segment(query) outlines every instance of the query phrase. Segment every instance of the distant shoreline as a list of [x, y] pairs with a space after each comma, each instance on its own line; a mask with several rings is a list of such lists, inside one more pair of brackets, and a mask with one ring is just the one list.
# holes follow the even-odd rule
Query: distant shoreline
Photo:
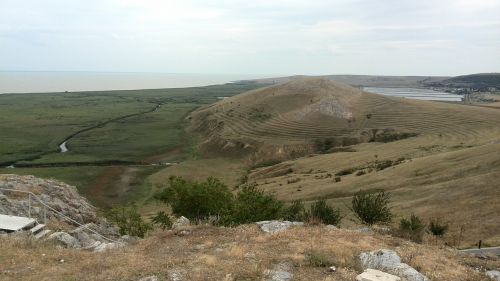
[[185, 74], [163, 73], [143, 73], [121, 72], [46, 72], [0, 71], [0, 94], [33, 94], [52, 93], [77, 92], [135, 90], [200, 87], [230, 83], [237, 81], [257, 79], [265, 77], [260, 75], [237, 75], [215, 74]]

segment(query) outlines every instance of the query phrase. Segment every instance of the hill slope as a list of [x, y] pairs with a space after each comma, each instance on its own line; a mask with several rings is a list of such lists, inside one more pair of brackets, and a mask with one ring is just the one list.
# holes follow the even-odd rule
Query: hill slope
[[324, 79], [304, 79], [241, 94], [192, 113], [192, 129], [203, 134], [207, 139], [200, 147], [202, 152], [209, 155], [238, 156], [249, 164], [274, 165], [253, 170], [248, 174], [249, 181], [256, 181], [261, 188], [275, 193], [281, 200], [290, 201], [298, 199], [309, 201], [323, 196], [342, 209], [359, 190], [389, 190], [393, 193], [394, 210], [398, 217], [415, 213], [427, 219], [438, 217], [451, 223], [449, 242], [463, 246], [472, 245], [481, 239], [488, 244], [500, 244], [500, 227], [496, 221], [500, 214], [500, 146], [500, 111], [490, 108], [396, 98], [367, 93], [351, 87]]
[[352, 87], [325, 79], [309, 78], [289, 82], [249, 92], [229, 98], [192, 113], [192, 130], [203, 133], [208, 139], [202, 146], [202, 151], [207, 152], [237, 153], [245, 155], [253, 155], [258, 158], [277, 158], [281, 159], [313, 152], [318, 149], [318, 142], [330, 141], [329, 146], [338, 146], [361, 143], [375, 140], [379, 137], [387, 140], [400, 138], [403, 132], [408, 136], [416, 134], [421, 135], [439, 135], [442, 139], [461, 142], [476, 138], [482, 129], [498, 129], [497, 121], [500, 113], [477, 108], [440, 103], [395, 98], [368, 93]]

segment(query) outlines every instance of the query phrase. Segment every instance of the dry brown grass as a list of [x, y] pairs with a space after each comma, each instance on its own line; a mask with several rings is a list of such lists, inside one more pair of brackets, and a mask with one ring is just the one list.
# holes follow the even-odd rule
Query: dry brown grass
[[[396, 238], [377, 234], [371, 235], [349, 230], [328, 230], [322, 226], [296, 227], [282, 233], [272, 235], [261, 233], [257, 226], [246, 225], [235, 228], [220, 228], [204, 226], [194, 227], [190, 235], [179, 237], [171, 231], [157, 232], [147, 238], [125, 248], [98, 254], [80, 250], [60, 249], [49, 243], [34, 243], [30, 241], [10, 238], [0, 240], [0, 280], [137, 280], [145, 276], [156, 275], [162, 280], [168, 280], [168, 276], [173, 272], [183, 273], [186, 280], [264, 280], [265, 276], [264, 271], [281, 262], [287, 262], [293, 265], [294, 280], [351, 280], [360, 272], [355, 257], [362, 251], [384, 248], [394, 249], [399, 253], [403, 260], [416, 268], [433, 280], [481, 280], [482, 274], [475, 272], [465, 265], [474, 263], [470, 260], [462, 261], [454, 251], [433, 246], [418, 245]], [[330, 258], [338, 268], [337, 273], [329, 273], [326, 268], [311, 266], [305, 256], [312, 251], [319, 251]], [[499, 266], [499, 262], [490, 262], [489, 267]]]
[[[418, 137], [387, 143], [365, 143], [352, 146], [353, 152], [343, 152], [305, 157], [252, 171], [248, 180], [257, 182], [261, 188], [274, 193], [282, 200], [289, 201], [299, 199], [307, 201], [322, 197], [328, 197], [331, 203], [343, 208], [350, 203], [352, 195], [360, 190], [378, 190], [383, 189], [392, 193], [396, 224], [400, 217], [415, 213], [427, 220], [433, 217], [439, 217], [450, 223], [450, 231], [446, 241], [458, 247], [473, 246], [479, 239], [489, 245], [500, 245], [500, 191], [500, 110], [492, 108], [403, 99], [364, 93], [344, 85], [318, 79], [305, 79], [274, 86], [235, 96], [193, 113], [193, 127], [206, 134], [207, 141], [202, 146], [215, 140], [207, 149], [219, 149], [219, 155], [229, 155], [242, 144], [241, 151], [246, 153], [241, 162], [271, 158], [283, 160], [289, 157], [294, 158], [291, 151], [301, 154], [311, 150], [311, 142], [316, 138], [351, 136], [359, 136], [360, 132], [373, 129], [390, 128], [400, 131], [418, 133]], [[338, 105], [353, 112], [353, 119], [335, 118], [310, 109], [312, 105], [332, 95], [336, 97]], [[408, 160], [400, 164], [381, 171], [368, 172], [365, 168], [365, 174], [341, 176], [341, 182], [335, 182], [335, 174], [341, 170], [362, 167], [381, 160], [395, 160], [403, 157]], [[210, 170], [223, 170], [227, 166], [214, 164]], [[256, 110], [269, 118], [254, 118]], [[204, 171], [204, 163], [190, 165], [196, 171], [198, 166]], [[300, 120], [294, 117], [306, 112]]]

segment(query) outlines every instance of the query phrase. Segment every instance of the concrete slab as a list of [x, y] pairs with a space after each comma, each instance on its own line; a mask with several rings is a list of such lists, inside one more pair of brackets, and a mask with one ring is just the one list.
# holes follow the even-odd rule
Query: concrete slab
[[0, 230], [9, 231], [16, 231], [32, 226], [36, 223], [35, 219], [24, 217], [13, 216], [5, 215], [1, 215], [0, 213]]

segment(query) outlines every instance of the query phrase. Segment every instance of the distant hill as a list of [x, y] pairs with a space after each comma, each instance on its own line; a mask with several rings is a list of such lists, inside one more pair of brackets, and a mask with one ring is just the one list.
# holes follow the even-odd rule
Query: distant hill
[[261, 83], [267, 83], [276, 84], [304, 78], [325, 78], [337, 82], [343, 83], [355, 87], [421, 87], [426, 85], [426, 84], [439, 82], [451, 78], [444, 76], [385, 76], [363, 75], [331, 75], [313, 76], [297, 75], [294, 76], [249, 80], [250, 81]]
[[311, 76], [300, 75], [283, 77], [259, 79], [245, 81], [247, 82], [277, 84], [305, 78], [325, 78], [333, 81], [347, 84], [354, 87], [437, 87], [441, 86], [446, 87], [463, 87], [482, 88], [493, 87], [500, 88], [500, 73], [480, 73], [453, 77], [441, 76], [385, 76], [363, 75], [333, 75]]
[[475, 74], [459, 76], [439, 81], [427, 83], [433, 85], [440, 85], [458, 87], [484, 88], [493, 87], [500, 88], [500, 73], [484, 73], [480, 74]]

